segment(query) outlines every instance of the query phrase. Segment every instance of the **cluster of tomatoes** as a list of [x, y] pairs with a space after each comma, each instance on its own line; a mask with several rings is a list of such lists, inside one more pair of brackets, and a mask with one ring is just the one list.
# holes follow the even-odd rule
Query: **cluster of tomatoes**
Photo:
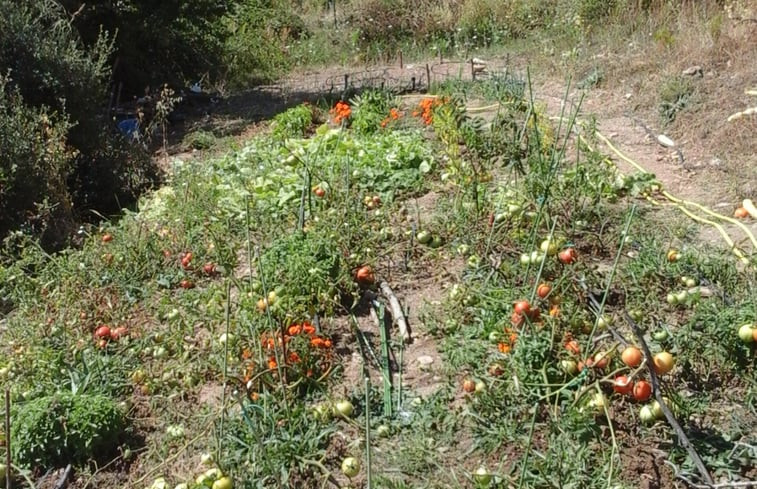
[[123, 338], [127, 337], [129, 333], [128, 329], [124, 326], [120, 326], [112, 328], [106, 324], [101, 324], [94, 330], [94, 338], [96, 343], [99, 348], [105, 348], [110, 341], [116, 342]]
[[[185, 271], [190, 272], [196, 270], [193, 264], [194, 254], [190, 251], [180, 253], [180, 262], [181, 268]], [[216, 265], [212, 262], [207, 262], [199, 269], [205, 276], [213, 276], [217, 274]], [[179, 282], [179, 286], [184, 289], [191, 289], [195, 287], [195, 282], [190, 278], [184, 278]], [[164, 250], [164, 255], [167, 259], [171, 257], [170, 251]]]

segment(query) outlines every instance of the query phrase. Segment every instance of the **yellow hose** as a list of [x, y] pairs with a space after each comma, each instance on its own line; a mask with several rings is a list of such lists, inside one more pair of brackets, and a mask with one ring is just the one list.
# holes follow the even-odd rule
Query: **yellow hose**
[[[661, 193], [665, 198], [672, 202], [683, 212], [694, 220], [715, 227], [719, 232], [733, 252], [742, 262], [749, 263], [749, 259], [745, 256], [743, 252], [737, 248], [731, 238], [720, 224], [692, 213], [685, 206], [689, 206], [694, 207], [718, 219], [737, 225], [747, 235], [756, 251], [757, 249], [757, 240], [748, 228], [742, 223], [735, 219], [715, 212], [700, 204], [675, 197], [663, 189]], [[594, 134], [620, 158], [630, 164], [639, 171], [643, 173], [649, 173], [646, 169], [624, 154], [612, 144], [608, 138], [603, 135], [597, 130]], [[591, 149], [586, 140], [581, 136], [582, 141]], [[660, 203], [648, 197], [651, 202], [660, 205]]]

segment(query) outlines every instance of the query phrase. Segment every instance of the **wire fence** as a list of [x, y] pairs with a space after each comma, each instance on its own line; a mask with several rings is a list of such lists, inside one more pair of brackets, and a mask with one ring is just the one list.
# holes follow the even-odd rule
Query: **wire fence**
[[398, 64], [339, 72], [333, 68], [319, 72], [299, 73], [283, 80], [275, 87], [285, 96], [316, 94], [335, 96], [358, 92], [368, 89], [383, 89], [398, 93], [428, 92], [433, 85], [451, 80], [470, 81], [483, 80], [491, 77], [502, 76], [513, 72], [513, 62], [508, 54], [504, 57], [487, 59], [446, 60], [442, 59], [430, 62], [403, 64], [401, 56]]

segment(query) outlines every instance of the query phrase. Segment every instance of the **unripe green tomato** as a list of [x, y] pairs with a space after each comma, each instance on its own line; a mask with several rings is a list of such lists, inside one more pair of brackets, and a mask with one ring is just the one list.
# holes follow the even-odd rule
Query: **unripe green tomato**
[[752, 343], [754, 340], [754, 328], [752, 328], [751, 324], [744, 324], [739, 328], [738, 333], [739, 338], [745, 343]]
[[668, 335], [666, 330], [662, 329], [658, 331], [657, 331], [653, 334], [653, 338], [658, 341], [661, 341], [667, 338]]
[[215, 481], [212, 485], [212, 489], [231, 489], [233, 488], [233, 484], [231, 478], [224, 476]]
[[342, 416], [347, 417], [351, 416], [354, 410], [352, 403], [348, 400], [339, 400], [335, 405], [335, 414], [338, 414]]
[[485, 486], [491, 483], [492, 477], [491, 473], [484, 466], [480, 466], [475, 472], [474, 470], [473, 476], [474, 480], [480, 485]]
[[341, 465], [341, 469], [344, 474], [349, 478], [355, 477], [360, 471], [360, 463], [356, 458], [352, 457], [347, 457], [342, 461]]
[[649, 405], [645, 405], [640, 408], [639, 416], [642, 422], [646, 424], [652, 423], [657, 419], [652, 409]]
[[561, 369], [566, 373], [570, 375], [576, 375], [578, 372], [577, 363], [572, 360], [562, 360], [560, 363]]
[[664, 414], [660, 404], [656, 399], [652, 404], [650, 408], [656, 420], [657, 419], [662, 419], [664, 416]]
[[430, 242], [432, 238], [431, 234], [428, 231], [422, 230], [416, 234], [416, 238], [418, 242], [422, 244], [426, 244]]
[[391, 433], [390, 427], [387, 425], [383, 424], [379, 426], [378, 426], [376, 430], [377, 435], [382, 438], [389, 437]]

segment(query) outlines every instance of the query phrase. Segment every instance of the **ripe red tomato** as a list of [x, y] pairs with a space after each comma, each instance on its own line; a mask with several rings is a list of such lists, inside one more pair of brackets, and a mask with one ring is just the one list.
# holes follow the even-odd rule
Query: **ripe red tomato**
[[369, 265], [365, 265], [357, 269], [356, 278], [359, 283], [364, 284], [371, 284], [375, 281], [375, 277], [374, 273], [372, 269]]
[[634, 384], [633, 381], [629, 380], [627, 376], [623, 375], [619, 375], [614, 379], [613, 390], [618, 393], [626, 395], [632, 392], [634, 388]]
[[194, 288], [195, 285], [194, 284], [191, 280], [186, 279], [182, 279], [180, 283], [180, 287], [184, 289], [189, 289]]
[[475, 391], [476, 384], [472, 379], [468, 378], [463, 381], [462, 387], [463, 389], [466, 393], [471, 393]]
[[118, 341], [119, 339], [128, 335], [128, 331], [126, 327], [122, 326], [120, 326], [115, 328], [110, 331], [110, 336], [111, 340]]
[[550, 285], [546, 283], [543, 283], [538, 286], [537, 291], [537, 295], [541, 298], [543, 299], [547, 297], [550, 293], [552, 289]]
[[112, 241], [113, 240], [113, 236], [109, 233], [105, 233], [101, 238], [103, 243], [107, 243]]
[[563, 250], [558, 253], [558, 258], [561, 263], [566, 264], [570, 264], [574, 263], [577, 259], [577, 254], [574, 248], [570, 247], [572, 248], [567, 248]]
[[531, 306], [528, 300], [518, 300], [514, 305], [514, 312], [520, 315], [529, 315], [531, 311]]
[[644, 380], [640, 380], [634, 385], [633, 390], [633, 396], [635, 400], [643, 402], [647, 400], [651, 397], [652, 393], [652, 387], [650, 383]]
[[595, 364], [594, 360], [590, 357], [591, 358], [588, 358], [583, 361], [579, 361], [577, 365], [578, 371], [582, 372], [585, 367], [588, 368], [592, 368], [596, 365]]
[[111, 334], [111, 330], [109, 326], [105, 325], [100, 325], [95, 331], [95, 337], [99, 339], [102, 338], [109, 338]]
[[207, 275], [214, 275], [216, 270], [215, 269], [215, 264], [211, 262], [209, 262], [203, 265], [203, 272]]
[[317, 197], [321, 198], [325, 196], [326, 192], [322, 187], [318, 186], [316, 187], [315, 187], [313, 191], [316, 196]]

